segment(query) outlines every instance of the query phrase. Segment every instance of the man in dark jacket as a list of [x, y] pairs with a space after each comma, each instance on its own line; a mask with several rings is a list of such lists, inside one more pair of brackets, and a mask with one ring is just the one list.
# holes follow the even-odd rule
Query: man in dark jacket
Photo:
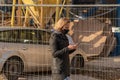
[[77, 45], [73, 44], [75, 45], [69, 45], [68, 39], [66, 35], [68, 33], [69, 29], [69, 24], [70, 26], [69, 20], [65, 18], [61, 18], [56, 24], [54, 28], [55, 30], [52, 34], [50, 40], [50, 46], [52, 53], [53, 59], [53, 63], [52, 67], [53, 79], [51, 80], [69, 80], [66, 78], [69, 78], [70, 74], [70, 67], [69, 54], [75, 51], [77, 47]]

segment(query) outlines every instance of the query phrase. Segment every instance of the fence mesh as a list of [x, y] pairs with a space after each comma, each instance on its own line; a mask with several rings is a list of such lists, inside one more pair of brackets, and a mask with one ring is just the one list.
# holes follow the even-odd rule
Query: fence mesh
[[[70, 75], [71, 80], [118, 80], [120, 79], [119, 70], [120, 61], [119, 54], [119, 50], [117, 53], [116, 48], [117, 45], [119, 48], [118, 40], [115, 33], [113, 32], [113, 28], [117, 27], [116, 24], [117, 26], [119, 20], [117, 12], [119, 5], [84, 5], [74, 6], [70, 5], [66, 6], [62, 5], [56, 5], [51, 6], [43, 5], [31, 5], [27, 6], [23, 5], [16, 5], [15, 8], [15, 12], [13, 16], [12, 13], [12, 5], [1, 5], [0, 8], [0, 65], [0, 72], [1, 70], [0, 80], [53, 80], [52, 77], [52, 73], [51, 69], [52, 65], [52, 55], [49, 48], [49, 39], [51, 34], [51, 30], [53, 29], [55, 23], [56, 15], [56, 6], [60, 8], [59, 11], [59, 17], [64, 17], [68, 16], [71, 21], [71, 25], [69, 35], [74, 39], [72, 40], [76, 43], [80, 43], [78, 48], [74, 53], [70, 55], [70, 61], [71, 77]], [[41, 11], [42, 13], [41, 7], [43, 7], [43, 16], [41, 16]], [[13, 25], [11, 27], [11, 24], [15, 24]], [[13, 17], [13, 22], [12, 20]], [[43, 29], [40, 28], [45, 28]]]

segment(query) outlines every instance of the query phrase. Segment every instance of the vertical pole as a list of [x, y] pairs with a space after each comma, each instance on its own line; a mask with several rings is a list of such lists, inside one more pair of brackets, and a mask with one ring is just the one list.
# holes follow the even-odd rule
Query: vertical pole
[[[41, 6], [41, 10], [40, 21], [40, 25], [41, 23], [40, 27], [43, 28], [44, 28], [43, 21], [43, 6]], [[43, 0], [41, 0], [41, 5], [43, 5]]]
[[[59, 14], [59, 18], [61, 16], [62, 12], [63, 12], [64, 6], [62, 6], [60, 9]], [[66, 4], [66, 0], [64, 0], [62, 3], [62, 5], [64, 5]]]
[[[116, 26], [119, 27], [120, 27], [120, 6], [118, 7], [117, 8], [117, 17], [116, 15], [117, 18], [116, 23], [117, 21]], [[117, 4], [120, 4], [120, 0], [117, 0]]]
[[15, 14], [15, 8], [16, 0], [13, 0], [12, 12], [11, 21], [11, 26], [14, 26]]
[[[66, 17], [69, 18], [69, 7], [65, 8], [67, 9], [66, 12]], [[70, 1], [68, 0], [66, 2], [67, 6], [68, 5]]]
[[29, 26], [29, 22], [28, 24], [29, 18], [29, 14], [28, 7], [26, 7], [25, 19], [24, 23], [24, 27]]
[[4, 12], [2, 10], [2, 27], [4, 24]]
[[[56, 7], [56, 12], [55, 23], [58, 21], [59, 17], [59, 6]], [[56, 5], [59, 5], [60, 4], [60, 0], [57, 0]]]
[[[22, 26], [22, 21], [21, 17], [22, 13], [22, 6], [19, 6], [18, 8], [17, 15], [18, 19], [17, 17], [17, 22], [18, 26]], [[18, 0], [18, 4], [22, 4], [22, 0]]]

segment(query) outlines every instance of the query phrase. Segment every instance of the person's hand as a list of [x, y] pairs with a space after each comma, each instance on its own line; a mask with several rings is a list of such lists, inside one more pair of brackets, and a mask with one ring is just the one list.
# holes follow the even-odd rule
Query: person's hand
[[76, 44], [72, 45], [68, 45], [68, 48], [71, 50], [75, 49], [79, 46]]

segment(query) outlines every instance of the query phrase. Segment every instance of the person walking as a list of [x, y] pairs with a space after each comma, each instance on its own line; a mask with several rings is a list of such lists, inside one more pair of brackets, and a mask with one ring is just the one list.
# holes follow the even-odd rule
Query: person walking
[[55, 23], [54, 30], [55, 30], [51, 35], [50, 40], [49, 44], [50, 42], [50, 46], [53, 59], [52, 70], [52, 80], [70, 80], [70, 65], [69, 54], [73, 53], [76, 49], [77, 48], [77, 44], [69, 44], [69, 43], [68, 39], [66, 35], [69, 31], [70, 23], [69, 19], [65, 18], [61, 18], [61, 20], [60, 18], [56, 24]]

